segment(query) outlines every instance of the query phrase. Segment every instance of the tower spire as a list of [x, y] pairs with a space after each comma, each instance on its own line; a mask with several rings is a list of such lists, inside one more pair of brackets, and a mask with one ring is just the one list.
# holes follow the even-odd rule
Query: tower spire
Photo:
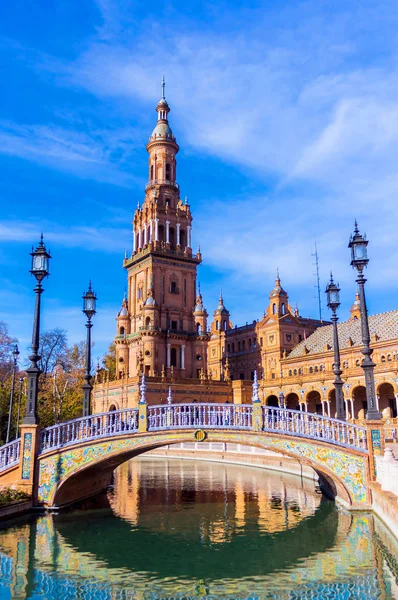
[[164, 73], [162, 77], [162, 82], [161, 86], [162, 88], [162, 99], [165, 100], [165, 82]]

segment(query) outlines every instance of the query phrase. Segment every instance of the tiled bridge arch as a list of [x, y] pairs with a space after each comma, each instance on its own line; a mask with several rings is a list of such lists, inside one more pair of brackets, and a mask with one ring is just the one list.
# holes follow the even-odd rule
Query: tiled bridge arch
[[[171, 444], [192, 441], [204, 435], [206, 442], [229, 442], [254, 446], [278, 452], [310, 465], [335, 493], [336, 498], [348, 507], [362, 509], [370, 507], [371, 501], [367, 483], [371, 475], [372, 460], [367, 448], [368, 438], [366, 428], [308, 413], [264, 406], [256, 403], [252, 405], [184, 404], [149, 407], [145, 404], [136, 409], [127, 409], [86, 417], [44, 429], [40, 434], [40, 443], [33, 470], [35, 474], [33, 492], [38, 504], [49, 507], [61, 506], [92, 494], [109, 484], [113, 470], [128, 459], [155, 448]], [[2, 471], [9, 479], [13, 472], [23, 475], [26, 458], [26, 433], [22, 431], [23, 446], [21, 466], [15, 459], [8, 469], [0, 466], [0, 485], [2, 482]]]

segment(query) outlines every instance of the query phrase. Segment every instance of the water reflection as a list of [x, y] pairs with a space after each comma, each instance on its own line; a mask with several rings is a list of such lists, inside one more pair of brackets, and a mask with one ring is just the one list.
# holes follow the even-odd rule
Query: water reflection
[[1, 564], [0, 598], [68, 598], [130, 598], [136, 600], [202, 598], [206, 600], [316, 598], [357, 599], [394, 598], [394, 561], [387, 559], [392, 553], [382, 545], [381, 537], [386, 535], [368, 514], [350, 515], [337, 511], [334, 505], [317, 494], [313, 482], [257, 469], [212, 463], [169, 460], [139, 459], [125, 464], [115, 473], [115, 487], [102, 508], [94, 510], [77, 510], [61, 515], [46, 515], [0, 532]]

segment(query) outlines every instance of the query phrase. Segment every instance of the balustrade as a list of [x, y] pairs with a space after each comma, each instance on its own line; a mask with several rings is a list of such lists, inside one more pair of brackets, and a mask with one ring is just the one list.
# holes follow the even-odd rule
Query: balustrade
[[0, 471], [4, 470], [18, 463], [20, 454], [20, 438], [11, 442], [0, 447]]
[[200, 427], [210, 428], [235, 429], [252, 429], [252, 405], [209, 404], [191, 403], [189, 404], [184, 404], [148, 407], [148, 430], [152, 430]]
[[107, 437], [123, 433], [132, 433], [138, 430], [138, 409], [125, 409], [106, 413], [102, 413], [81, 418], [49, 427], [41, 431], [40, 446], [41, 453], [67, 445], [79, 442], [103, 437]]
[[[147, 415], [148, 431], [203, 428], [208, 429], [243, 430], [253, 430], [253, 405], [218, 404], [212, 403], [190, 403], [153, 406], [147, 406]], [[351, 423], [314, 414], [275, 407], [262, 406], [262, 431], [313, 439], [363, 452], [367, 452], [367, 443], [366, 428]], [[138, 409], [124, 409], [89, 416], [62, 423], [43, 429], [40, 434], [40, 454], [76, 443], [123, 434], [138, 433]], [[18, 463], [20, 455], [20, 439], [0, 447], [0, 472]]]
[[357, 450], [367, 451], [367, 446], [366, 429], [357, 425], [331, 418], [315, 414], [287, 409], [276, 408], [263, 406], [263, 430], [289, 434], [294, 436], [307, 437], [337, 444]]

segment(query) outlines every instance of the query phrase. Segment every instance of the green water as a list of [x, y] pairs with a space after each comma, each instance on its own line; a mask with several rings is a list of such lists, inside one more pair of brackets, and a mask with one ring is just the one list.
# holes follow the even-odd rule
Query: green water
[[38, 516], [0, 529], [0, 600], [15, 598], [140, 600], [201, 598], [206, 600], [313, 599], [383, 599], [398, 598], [398, 565], [394, 542], [381, 524], [369, 514], [348, 514], [320, 495], [314, 482], [260, 469], [206, 462], [142, 458], [133, 460], [119, 468], [115, 474], [114, 489], [106, 496], [63, 514]]

